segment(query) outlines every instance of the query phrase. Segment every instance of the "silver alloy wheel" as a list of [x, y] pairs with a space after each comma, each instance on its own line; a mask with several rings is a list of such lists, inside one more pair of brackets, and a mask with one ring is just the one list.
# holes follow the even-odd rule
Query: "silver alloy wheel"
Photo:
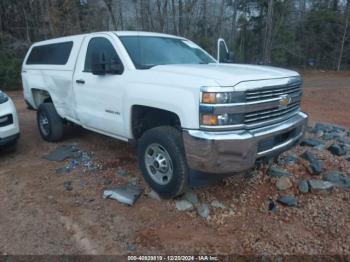
[[48, 136], [49, 134], [49, 121], [47, 117], [44, 113], [40, 113], [39, 118], [39, 125], [40, 129], [45, 136]]
[[146, 148], [145, 155], [145, 164], [148, 172], [150, 176], [156, 183], [161, 185], [165, 185], [169, 183], [173, 175], [173, 166], [172, 161], [168, 152], [161, 145], [157, 143], [153, 143]]

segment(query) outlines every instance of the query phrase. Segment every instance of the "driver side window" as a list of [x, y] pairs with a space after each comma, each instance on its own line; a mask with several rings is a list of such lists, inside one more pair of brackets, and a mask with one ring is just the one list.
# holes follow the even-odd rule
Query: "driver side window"
[[107, 72], [111, 70], [111, 65], [114, 64], [118, 64], [122, 66], [121, 60], [119, 58], [117, 54], [115, 49], [109, 40], [103, 37], [96, 37], [91, 39], [88, 45], [85, 61], [84, 70], [84, 72], [92, 72], [92, 67], [93, 57], [97, 55], [100, 62], [100, 63], [104, 64]]

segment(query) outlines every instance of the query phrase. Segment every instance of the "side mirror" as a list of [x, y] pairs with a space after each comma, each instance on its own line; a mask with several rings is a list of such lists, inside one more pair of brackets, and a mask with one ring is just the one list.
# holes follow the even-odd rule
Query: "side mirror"
[[94, 52], [92, 55], [92, 74], [97, 75], [105, 75], [106, 73], [106, 64], [104, 60], [104, 54], [99, 52]]
[[123, 65], [122, 64], [117, 62], [118, 61], [112, 61], [110, 65], [110, 69], [107, 73], [119, 75], [123, 73], [124, 69]]
[[235, 58], [234, 60], [234, 54], [231, 50], [228, 54], [226, 61], [226, 63], [234, 63]]
[[228, 48], [224, 39], [220, 38], [219, 37], [217, 44], [217, 59], [218, 63], [233, 63], [234, 57], [233, 52], [229, 52]]

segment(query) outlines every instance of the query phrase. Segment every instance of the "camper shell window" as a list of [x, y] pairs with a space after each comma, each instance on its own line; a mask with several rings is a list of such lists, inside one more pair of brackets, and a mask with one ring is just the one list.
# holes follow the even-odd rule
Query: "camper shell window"
[[26, 62], [27, 65], [36, 65], [40, 64], [49, 65], [65, 65], [68, 61], [73, 45], [72, 41], [68, 42], [65, 42], [45, 45], [37, 46], [33, 47], [29, 56]]

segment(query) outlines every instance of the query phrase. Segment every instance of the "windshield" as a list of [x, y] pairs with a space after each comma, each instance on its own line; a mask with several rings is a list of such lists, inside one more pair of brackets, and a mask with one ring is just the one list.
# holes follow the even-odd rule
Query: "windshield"
[[147, 36], [120, 36], [119, 38], [125, 47], [134, 64], [137, 69], [148, 69], [154, 66], [160, 65], [179, 64], [201, 64], [216, 63], [215, 60], [198, 46], [189, 40], [174, 38]]

